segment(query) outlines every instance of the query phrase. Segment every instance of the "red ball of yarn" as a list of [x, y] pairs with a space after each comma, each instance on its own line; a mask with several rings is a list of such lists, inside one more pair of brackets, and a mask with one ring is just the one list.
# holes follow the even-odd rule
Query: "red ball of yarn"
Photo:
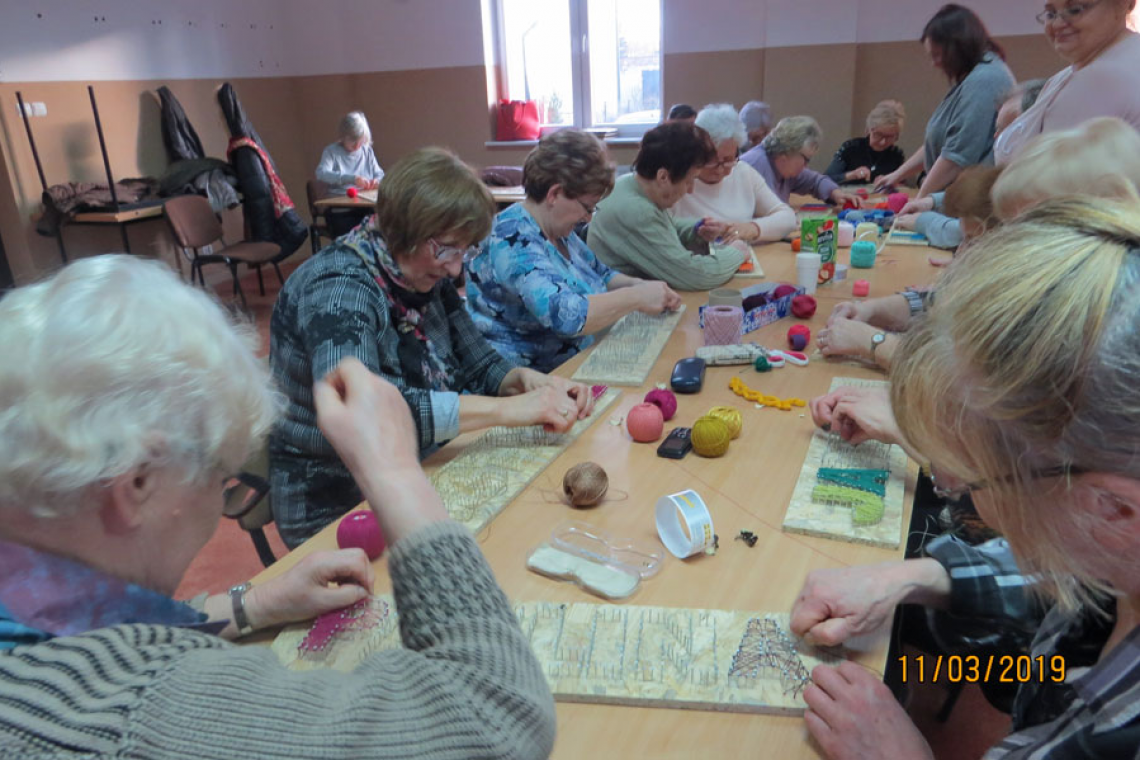
[[817, 307], [817, 300], [812, 296], [804, 294], [797, 296], [793, 299], [791, 309], [794, 316], [803, 319], [809, 319], [816, 313]]
[[349, 187], [346, 191], [346, 196], [351, 199], [355, 199], [359, 193], [355, 187]]
[[656, 405], [661, 411], [665, 421], [671, 420], [676, 414], [678, 403], [675, 395], [672, 391], [665, 389], [653, 389], [644, 397], [644, 402]]
[[793, 350], [799, 351], [803, 351], [810, 340], [811, 334], [810, 330], [806, 325], [798, 324], [793, 326], [788, 330], [787, 337], [788, 341]]
[[893, 193], [888, 196], [887, 201], [889, 210], [897, 214], [910, 200], [909, 196], [905, 193]]
[[352, 511], [342, 519], [338, 525], [336, 533], [338, 547], [342, 549], [353, 548], [359, 548], [365, 551], [370, 560], [374, 560], [381, 556], [386, 544], [375, 514], [371, 509]]
[[661, 409], [653, 403], [643, 403], [635, 406], [628, 412], [626, 421], [628, 430], [634, 441], [645, 443], [649, 443], [658, 440], [663, 432], [664, 418]]
[[774, 299], [782, 298], [795, 292], [796, 290], [795, 286], [788, 284], [780, 284], [774, 291], [772, 297]]

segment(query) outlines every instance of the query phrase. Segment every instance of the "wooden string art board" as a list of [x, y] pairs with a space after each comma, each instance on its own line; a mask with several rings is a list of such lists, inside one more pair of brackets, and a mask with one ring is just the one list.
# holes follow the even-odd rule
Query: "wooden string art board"
[[[558, 701], [790, 715], [802, 714], [805, 708], [801, 693], [810, 680], [811, 670], [821, 662], [834, 663], [840, 659], [835, 653], [811, 647], [789, 633], [787, 614], [575, 603], [521, 602], [513, 609]], [[283, 664], [298, 671], [325, 667], [349, 672], [372, 653], [402, 646], [392, 597], [378, 596], [372, 599], [368, 625], [338, 634], [318, 652], [302, 647], [309, 630], [307, 626], [292, 626], [279, 634], [272, 647]]]
[[609, 388], [595, 403], [594, 412], [590, 417], [576, 422], [567, 432], [562, 434], [547, 432], [540, 426], [514, 428], [492, 427], [466, 447], [463, 452], [431, 475], [431, 481], [452, 518], [477, 533], [504, 509], [511, 501], [612, 404], [622, 391]]
[[683, 304], [678, 311], [659, 315], [648, 315], [636, 312], [627, 315], [616, 323], [573, 375], [572, 379], [580, 382], [603, 383], [610, 385], [639, 386], [643, 384], [686, 308]]
[[[836, 434], [816, 429], [813, 436], [783, 522], [784, 531], [885, 548], [897, 548], [901, 540], [906, 472], [908, 457], [901, 447], [868, 441], [856, 446], [846, 443]], [[857, 468], [889, 471], [883, 499], [883, 516], [877, 523], [869, 525], [855, 525], [854, 508], [830, 503], [821, 503], [813, 499], [820, 468]], [[880, 387], [888, 385], [883, 381], [838, 377], [832, 380], [831, 391], [841, 386]]]

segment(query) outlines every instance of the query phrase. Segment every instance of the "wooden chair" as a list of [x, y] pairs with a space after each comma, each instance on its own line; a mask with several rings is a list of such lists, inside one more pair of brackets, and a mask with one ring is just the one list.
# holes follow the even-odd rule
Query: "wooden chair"
[[238, 266], [243, 263], [257, 271], [261, 295], [265, 294], [261, 266], [268, 263], [273, 266], [282, 285], [284, 280], [275, 258], [282, 252], [279, 245], [267, 242], [244, 241], [230, 245], [225, 244], [222, 225], [205, 198], [198, 195], [184, 195], [167, 200], [164, 204], [164, 213], [177, 244], [191, 260], [191, 281], [197, 280], [204, 289], [205, 283], [201, 268], [207, 263], [225, 263], [231, 271], [234, 294], [239, 295], [243, 308], [247, 305], [238, 277]]
[[321, 248], [320, 241], [322, 236], [333, 242], [334, 238], [330, 231], [327, 217], [323, 209], [315, 205], [315, 201], [328, 195], [329, 191], [329, 185], [322, 181], [313, 179], [306, 182], [306, 193], [310, 216], [312, 223], [309, 228], [312, 250], [313, 254], [317, 254]]
[[228, 518], [233, 519], [248, 533], [261, 561], [265, 567], [271, 566], [276, 560], [264, 531], [265, 526], [274, 521], [269, 494], [270, 488], [268, 481], [268, 446], [263, 446], [246, 464], [244, 469], [225, 485], [223, 514]]

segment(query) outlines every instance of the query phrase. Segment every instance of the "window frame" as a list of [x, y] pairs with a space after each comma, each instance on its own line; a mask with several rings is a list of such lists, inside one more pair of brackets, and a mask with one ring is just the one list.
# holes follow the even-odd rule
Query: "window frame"
[[[638, 139], [660, 122], [610, 123], [593, 124], [590, 79], [588, 0], [565, 0], [569, 11], [572, 96], [575, 108], [573, 124], [541, 124], [543, 134], [569, 127], [587, 130], [613, 131], [606, 139]], [[503, 0], [486, 0], [490, 7], [491, 30], [494, 38], [491, 48], [495, 56], [494, 64], [500, 70], [494, 80], [496, 102], [506, 97], [509, 78], [504, 23]], [[665, 115], [664, 50], [664, 0], [657, 0], [660, 9], [659, 40], [659, 72], [661, 108], [661, 119]]]

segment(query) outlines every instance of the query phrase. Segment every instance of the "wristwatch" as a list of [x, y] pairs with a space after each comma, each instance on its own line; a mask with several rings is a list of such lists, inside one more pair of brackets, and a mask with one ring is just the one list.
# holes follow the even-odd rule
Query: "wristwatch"
[[871, 357], [872, 361], [875, 361], [875, 356], [877, 348], [886, 341], [886, 333], [880, 332], [873, 335], [871, 339]]
[[253, 629], [249, 622], [246, 612], [244, 604], [245, 593], [251, 588], [251, 584], [246, 583], [230, 587], [229, 594], [232, 605], [233, 615], [233, 622], [238, 631], [238, 636], [245, 636], [252, 633]]
[[921, 294], [912, 290], [906, 290], [899, 293], [907, 300], [911, 318], [922, 312], [924, 308], [924, 302]]

